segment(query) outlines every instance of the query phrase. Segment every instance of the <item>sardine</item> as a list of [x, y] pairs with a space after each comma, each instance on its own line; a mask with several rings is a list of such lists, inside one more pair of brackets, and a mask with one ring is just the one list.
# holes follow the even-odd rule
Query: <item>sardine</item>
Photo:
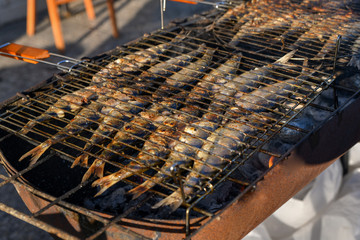
[[271, 85], [264, 87], [252, 92], [251, 94], [245, 95], [239, 99], [235, 101], [235, 106], [230, 109], [236, 108], [240, 108], [241, 110], [245, 110], [249, 112], [262, 112], [272, 108], [277, 105], [281, 103], [281, 100], [285, 100], [287, 96], [291, 94], [295, 90], [297, 81], [295, 80], [286, 80], [288, 81], [283, 81], [275, 83]]
[[[203, 74], [202, 72], [206, 70], [208, 65], [211, 63], [212, 55], [215, 50], [207, 49], [202, 58], [201, 58], [194, 62], [189, 64], [186, 68], [182, 69], [178, 72], [171, 76], [173, 77], [165, 79], [165, 84], [161, 85], [157, 91], [152, 95], [154, 96], [158, 95], [158, 91], [162, 97], [170, 95], [168, 89], [172, 89], [174, 87], [179, 87], [183, 86], [189, 82], [196, 81], [196, 78], [198, 78]], [[104, 163], [101, 159], [96, 159], [92, 165], [85, 174], [83, 179], [87, 179], [92, 173], [96, 173], [97, 176], [102, 177], [103, 173]], [[119, 138], [116, 140], [114, 139], [117, 144], [118, 140], [124, 140], [128, 136], [133, 139], [136, 139], [127, 134], [123, 136], [124, 139]], [[109, 157], [104, 159], [112, 158], [110, 157], [114, 154], [109, 154], [105, 150], [104, 154]], [[169, 104], [175, 104], [171, 100]], [[156, 103], [152, 107], [157, 108]], [[121, 134], [121, 129], [117, 134]], [[138, 118], [134, 120], [139, 121]], [[110, 142], [110, 149], [112, 146]], [[203, 45], [200, 49], [203, 49]], [[181, 80], [181, 83], [177, 82]], [[154, 110], [149, 111], [153, 112]], [[151, 116], [152, 114], [148, 115]]]
[[[124, 127], [119, 130], [112, 141], [100, 155], [92, 164], [84, 175], [83, 180], [84, 181], [90, 177], [94, 173], [103, 181], [97, 181], [92, 184], [95, 185], [101, 185], [101, 187], [105, 187], [104, 192], [107, 188], [116, 183], [106, 183], [105, 185], [106, 178], [103, 177], [103, 171], [105, 164], [106, 160], [110, 160], [118, 152], [126, 148], [126, 145], [130, 145], [136, 142], [140, 138], [144, 139], [152, 133], [150, 132], [155, 130], [157, 125], [162, 122], [166, 119], [166, 115], [171, 114], [172, 110], [179, 108], [179, 102], [184, 99], [184, 93], [180, 93], [176, 96], [174, 96], [174, 100], [170, 100], [166, 99], [158, 103], [153, 103], [149, 109], [140, 113], [140, 117], [136, 116], [128, 123], [124, 125]], [[123, 173], [122, 168], [119, 172]], [[112, 177], [107, 178], [108, 179]]]
[[[102, 187], [98, 194], [102, 193], [111, 186], [117, 182], [134, 174], [135, 173], [139, 173], [145, 171], [150, 167], [160, 164], [159, 156], [165, 157], [168, 153], [168, 147], [170, 143], [169, 136], [163, 135], [164, 136], [159, 136], [157, 131], [163, 131], [169, 129], [165, 132], [171, 133], [170, 129], [160, 127], [149, 137], [150, 141], [146, 141], [144, 145], [143, 150], [138, 157], [139, 162], [132, 162], [125, 168], [115, 173], [98, 180], [93, 185]], [[208, 74], [194, 87], [193, 91], [197, 92], [197, 87], [205, 82], [221, 83], [221, 78], [226, 77], [236, 72], [240, 56], [235, 56], [215, 70]], [[212, 56], [209, 52], [212, 54], [213, 50], [208, 50], [202, 58], [206, 57], [207, 59], [200, 62], [200, 66], [205, 66]], [[187, 104], [192, 103], [190, 99], [194, 98], [195, 94], [190, 94], [185, 103]], [[187, 136], [180, 136], [180, 141], [193, 141]], [[185, 131], [190, 129], [194, 129], [194, 126], [186, 126]], [[167, 81], [168, 85], [177, 84], [172, 81]], [[189, 110], [189, 108], [185, 106], [184, 111]], [[211, 119], [210, 116], [203, 118], [205, 119]], [[186, 76], [188, 80], [191, 77]], [[196, 67], [199, 65], [198, 60]], [[205, 88], [209, 86], [201, 86]], [[189, 117], [186, 121], [190, 121]], [[179, 124], [175, 121], [175, 125]], [[196, 132], [199, 133], [200, 129]], [[201, 127], [207, 127], [206, 125]]]
[[[201, 147], [203, 143], [202, 139], [206, 139], [212, 131], [216, 129], [221, 119], [217, 114], [206, 112], [201, 119], [186, 119], [189, 124], [179, 134], [178, 141], [173, 141], [173, 146], [170, 154], [162, 168], [149, 180], [128, 192], [133, 194], [133, 198], [136, 198], [157, 184], [171, 176], [171, 170], [176, 167], [187, 167], [191, 162], [191, 160], [195, 153], [197, 148]], [[204, 76], [202, 80], [195, 86], [192, 92], [186, 100], [186, 104], [197, 105], [201, 104], [201, 101], [198, 96], [203, 97], [202, 88], [207, 89], [207, 97], [213, 97], [216, 93], [217, 88], [215, 86], [223, 83], [224, 78], [230, 79], [235, 76], [234, 74], [239, 66], [242, 55], [240, 54], [236, 54], [223, 64]], [[217, 102], [210, 104], [209, 109], [216, 112], [221, 112]], [[185, 111], [185, 109], [181, 109], [181, 111]]]
[[186, 37], [186, 35], [178, 34], [168, 42], [165, 42], [158, 45], [155, 45], [145, 49], [137, 51], [134, 53], [129, 54], [123, 57], [119, 58], [112, 63], [110, 67], [116, 68], [120, 67], [122, 72], [128, 72], [126, 73], [137, 71], [144, 66], [157, 62], [161, 54], [165, 53], [167, 50], [177, 45], [178, 43], [183, 41]]
[[151, 75], [165, 77], [169, 76], [185, 67], [196, 57], [205, 51], [205, 44], [201, 44], [200, 47], [195, 50], [190, 51], [189, 53], [183, 54], [180, 55], [170, 59], [163, 62], [161, 62], [149, 68], [147, 71]]
[[299, 37], [296, 41], [286, 48], [291, 50], [298, 49], [302, 47], [306, 47], [307, 44], [313, 44], [313, 43], [318, 41], [322, 42], [326, 41], [327, 36], [332, 33], [336, 29], [340, 26], [338, 25], [341, 24], [348, 19], [350, 15], [345, 15], [347, 16], [341, 15], [336, 15], [333, 17], [329, 18], [325, 18], [321, 21], [319, 23], [315, 24], [306, 32]]
[[[293, 56], [296, 51], [292, 51], [281, 58], [271, 65], [256, 69], [251, 72], [251, 74], [247, 73], [241, 74], [240, 77], [231, 76], [239, 63], [241, 56], [236, 56], [227, 62], [229, 65], [224, 64], [219, 67], [219, 69], [228, 69], [223, 72], [230, 72], [230, 74], [224, 74], [221, 78], [221, 72], [216, 69], [206, 76], [204, 78], [214, 82], [213, 84], [203, 81], [198, 84], [205, 88], [213, 90], [208, 92], [214, 100], [209, 106], [209, 108], [212, 112], [205, 113], [200, 121], [195, 121], [190, 125], [185, 128], [179, 139], [181, 141], [176, 144], [174, 151], [171, 152], [165, 164], [160, 171], [149, 180], [130, 191], [130, 193], [134, 194], [134, 198], [138, 197], [145, 192], [171, 175], [171, 170], [177, 167], [186, 167], [192, 162], [190, 158], [196, 154], [196, 148], [201, 148], [206, 141], [202, 140], [207, 138], [209, 134], [217, 129], [222, 119], [222, 115], [226, 108], [232, 105], [234, 100], [229, 100], [234, 94], [241, 92], [241, 95], [237, 94], [239, 98], [244, 92], [251, 92], [254, 88], [250, 88], [251, 85], [260, 84], [262, 78], [269, 74], [270, 71], [276, 67], [280, 67], [288, 61]], [[189, 95], [193, 96], [187, 101], [192, 101], [192, 98], [197, 99], [194, 103], [199, 102], [199, 96], [204, 96], [200, 91], [196, 94]], [[232, 88], [229, 83], [237, 82], [240, 85], [236, 88]], [[249, 84], [246, 88], [242, 88], [242, 84]], [[194, 90], [198, 89], [196, 86]]]
[[76, 158], [73, 163], [71, 167], [73, 167], [80, 163], [81, 165], [86, 166], [88, 165], [88, 151], [94, 146], [101, 143], [113, 133], [118, 129], [122, 127], [126, 121], [129, 121], [133, 115], [140, 111], [144, 107], [147, 102], [145, 101], [133, 100], [126, 95], [119, 92], [115, 92], [107, 99], [104, 102], [100, 102], [104, 105], [100, 112], [104, 116], [98, 127], [94, 132], [88, 143], [87, 142], [83, 149], [84, 153]]
[[[251, 74], [242, 74], [240, 78], [235, 76], [232, 80], [232, 75], [236, 69], [236, 61], [233, 60], [236, 59], [238, 64], [241, 56], [236, 56], [225, 64], [222, 65], [218, 68], [226, 71], [216, 71], [219, 69], [216, 69], [204, 77], [209, 81], [201, 81], [198, 85], [211, 90], [206, 92], [213, 95], [212, 96], [215, 100], [210, 104], [209, 109], [213, 111], [204, 114], [201, 120], [195, 121], [190, 125], [185, 128], [179, 139], [181, 142], [176, 144], [176, 151], [172, 151], [167, 161], [161, 170], [150, 180], [145, 182], [130, 192], [134, 194], [134, 199], [152, 187], [157, 183], [161, 182], [164, 178], [168, 178], [172, 169], [176, 166], [184, 167], [191, 163], [191, 158], [195, 153], [197, 148], [201, 148], [204, 142], [202, 139], [206, 139], [210, 133], [216, 130], [222, 120], [221, 115], [229, 103], [229, 98], [237, 92], [233, 88], [231, 92], [224, 96], [224, 91], [228, 90], [229, 85], [225, 86], [227, 82], [233, 82], [237, 81], [240, 85], [250, 81], [249, 85], [260, 82], [261, 78], [268, 74], [272, 68], [283, 66], [280, 64], [285, 64], [294, 54], [297, 51], [292, 51], [284, 56], [273, 64], [259, 69], [254, 70]], [[199, 102], [200, 98], [205, 95], [197, 89], [201, 89], [198, 86], [193, 89], [197, 92], [190, 95], [189, 101], [196, 99], [193, 103]], [[241, 87], [238, 91], [245, 91]], [[225, 72], [229, 72], [231, 74], [225, 74]]]
[[277, 60], [273, 63], [260, 67], [254, 69], [243, 73], [232, 79], [228, 81], [220, 88], [218, 97], [228, 96], [227, 100], [229, 105], [232, 105], [235, 99], [241, 98], [244, 95], [254, 90], [261, 85], [264, 80], [266, 80], [266, 77], [270, 75], [275, 69], [284, 67], [288, 62], [292, 58], [296, 52], [296, 50], [293, 50]]
[[[196, 160], [190, 172], [187, 176], [183, 185], [183, 192], [185, 198], [191, 197], [196, 191], [196, 186], [201, 186], [207, 178], [203, 176], [211, 177], [217, 173], [219, 168], [223, 168], [231, 159], [235, 152], [241, 147], [244, 140], [246, 140], [246, 136], [253, 134], [257, 130], [244, 124], [228, 122], [223, 128], [219, 128], [211, 135], [206, 139], [208, 140], [196, 154]], [[171, 210], [175, 211], [183, 202], [181, 190], [180, 188], [166, 198], [154, 205], [153, 208], [158, 208], [162, 206], [170, 206]], [[224, 158], [229, 159], [225, 162]]]
[[[131, 104], [125, 104], [126, 101], [123, 99], [118, 99], [116, 96], [114, 97], [121, 102], [113, 100], [110, 106], [103, 108], [102, 111], [103, 114], [107, 115], [94, 133], [90, 140], [90, 142], [85, 145], [83, 151], [88, 151], [95, 145], [100, 143], [104, 140], [110, 135], [123, 126], [123, 122], [132, 118], [131, 116], [127, 116], [120, 112], [119, 109], [124, 111], [125, 113], [132, 110], [132, 114], [135, 114], [140, 111], [140, 108], [133, 108]], [[138, 78], [140, 82], [135, 81], [135, 85], [143, 90], [150, 89], [155, 83], [150, 82], [142, 83], [143, 79], [145, 78], [151, 81], [155, 78], [162, 76], [164, 77], [170, 75], [175, 71], [179, 71], [183, 67], [189, 64], [192, 59], [204, 51], [204, 45], [202, 45], [197, 49], [192, 51], [187, 54], [183, 54], [176, 57], [168, 60], [164, 62], [159, 63], [151, 67], [145, 72], [142, 73]], [[88, 155], [89, 154], [85, 153], [76, 158], [72, 166], [73, 167], [79, 163], [83, 165], [87, 166], [88, 159]], [[133, 88], [131, 92], [125, 91], [130, 95], [135, 95]], [[136, 103], [133, 103], [133, 105], [143, 107], [140, 102]], [[121, 96], [124, 93], [120, 93]], [[119, 93], [119, 90], [116, 92]], [[126, 100], [130, 100], [129, 98]]]
[[30, 165], [34, 165], [44, 152], [51, 146], [80, 132], [89, 126], [100, 120], [101, 116], [99, 113], [103, 105], [97, 102], [91, 102], [88, 106], [83, 108], [74, 118], [71, 122], [57, 133], [47, 140], [31, 150], [24, 154], [18, 161], [21, 161], [31, 155]]
[[97, 99], [99, 91], [100, 92], [104, 93], [104, 89], [97, 86], [89, 86], [82, 89], [80, 89], [68, 94], [64, 95], [47, 110], [39, 116], [34, 119], [30, 120], [22, 129], [19, 133], [25, 134], [37, 124], [49, 120], [54, 117], [58, 117], [60, 118], [64, 117], [66, 112], [76, 113], [81, 109], [84, 104], [89, 104], [91, 100]]
[[204, 74], [204, 73], [208, 68], [211, 63], [212, 58], [215, 51], [214, 49], [206, 49], [206, 51], [204, 55], [196, 61], [191, 63], [185, 68], [184, 68], [165, 80], [164, 84], [159, 87], [159, 91], [169, 92], [173, 91], [178, 88], [183, 88], [199, 81], [199, 80]]
[[265, 11], [264, 13], [252, 21], [240, 26], [237, 32], [228, 43], [231, 46], [235, 47], [246, 37], [252, 36], [258, 34], [263, 33], [267, 31], [277, 31], [277, 29], [282, 29], [287, 28], [290, 24], [293, 17], [290, 13], [280, 17], [278, 12], [277, 16], [273, 11], [273, 13]]
[[[236, 153], [238, 153], [250, 138], [258, 132], [257, 127], [262, 127], [263, 123], [259, 122], [250, 124], [245, 122], [249, 121], [245, 117], [240, 115], [237, 119], [233, 119], [229, 121], [222, 127], [217, 128], [214, 133], [209, 136], [201, 149], [196, 154], [196, 160], [191, 171], [187, 176], [183, 185], [184, 198], [192, 197], [196, 193], [197, 185], [201, 187], [208, 178], [212, 178], [215, 174], [219, 173], [219, 169], [221, 169], [231, 162]], [[163, 206], [170, 206], [172, 211], [176, 210], [183, 202], [182, 192], [180, 188], [166, 198], [154, 205], [153, 208], [157, 208]], [[287, 83], [291, 89], [295, 85], [300, 83], [295, 80], [283, 81], [282, 87], [288, 88]], [[264, 90], [259, 89], [252, 92], [255, 96], [259, 95], [259, 99]], [[278, 88], [270, 84], [268, 88], [268, 92], [272, 92], [276, 94], [273, 90]], [[244, 95], [239, 100], [248, 96], [250, 95]]]
[[161, 163], [161, 159], [166, 158], [169, 153], [171, 144], [175, 143], [179, 136], [178, 131], [183, 127], [184, 123], [188, 122], [194, 117], [200, 113], [197, 109], [190, 106], [191, 107], [183, 107], [181, 111], [189, 114], [176, 114], [170, 118], [171, 117], [166, 117], [161, 126], [158, 127], [155, 132], [150, 135], [148, 139], [145, 143], [141, 151], [137, 157], [137, 162], [133, 161], [124, 168], [114, 173], [99, 179], [93, 183], [93, 186], [99, 186], [100, 188], [99, 192], [95, 195], [97, 196], [101, 194], [107, 190], [107, 189], [123, 179], [124, 179], [133, 175], [141, 173]]
[[[207, 65], [210, 64], [214, 50], [208, 49], [202, 58], [190, 64], [185, 68], [174, 74], [171, 79], [167, 78], [164, 83], [153, 95], [154, 97], [160, 93], [161, 98], [162, 97], [170, 95], [170, 94], [166, 89], [174, 87], [179, 87], [179, 83], [173, 79], [185, 82], [196, 81], [194, 78], [198, 78], [202, 72], [206, 70]], [[161, 105], [154, 104], [150, 110], [141, 113], [141, 117], [154, 121], [154, 122], [163, 120], [162, 117], [159, 118], [158, 114], [164, 114], [163, 110], [164, 111], [170, 108], [177, 108], [173, 105], [178, 103], [177, 101], [173, 101], [165, 100]], [[87, 179], [92, 173], [97, 172], [98, 177], [102, 177], [102, 170], [104, 166], [104, 161], [97, 159], [88, 170], [83, 179]], [[108, 188], [109, 183], [104, 183], [112, 177], [106, 176], [109, 178], [103, 178], [96, 182], [94, 182], [94, 185], [101, 185], [102, 189], [108, 186], [104, 191]], [[112, 182], [111, 186], [117, 182], [111, 181]], [[124, 175], [122, 171], [120, 176]], [[183, 94], [180, 92], [179, 96]], [[100, 171], [96, 169], [101, 168]], [[115, 178], [119, 180], [119, 177]], [[184, 75], [189, 74], [191, 75]], [[101, 172], [101, 174], [98, 173]]]

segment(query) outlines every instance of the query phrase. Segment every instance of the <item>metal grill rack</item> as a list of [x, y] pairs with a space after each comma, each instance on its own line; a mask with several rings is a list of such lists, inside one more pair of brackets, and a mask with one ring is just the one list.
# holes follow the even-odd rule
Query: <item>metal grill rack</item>
[[[164, 135], [154, 129], [168, 125], [152, 123], [152, 127], [141, 126], [133, 119], [146, 120], [139, 112], [154, 113], [151, 106], [166, 106], [169, 102], [173, 105], [169, 119], [191, 127], [189, 122], [181, 122], [175, 115], [187, 115], [198, 121], [204, 121], [203, 115], [212, 114], [221, 118], [222, 128], [232, 130], [227, 123], [240, 124], [253, 130], [245, 133], [241, 144], [229, 157], [217, 156], [225, 162], [220, 168], [204, 163], [216, 173], [208, 177], [198, 172], [206, 181], [194, 187], [196, 191], [191, 198], [187, 198], [183, 205], [172, 218], [181, 222], [185, 217], [185, 224], [176, 224], [167, 227], [159, 220], [152, 220], [168, 231], [192, 233], [214, 216], [215, 212], [204, 208], [201, 202], [218, 191], [224, 182], [231, 181], [239, 190], [233, 196], [241, 196], [252, 189], [272, 169], [264, 169], [254, 180], [236, 175], [257, 153], [262, 153], [278, 162], [287, 157], [288, 152], [280, 153], [267, 150], [264, 146], [274, 139], [282, 129], [288, 128], [307, 136], [312, 132], [291, 124], [305, 109], [310, 107], [331, 113], [336, 112], [337, 100], [328, 107], [315, 103], [317, 98], [330, 87], [336, 97], [337, 91], [344, 91], [352, 98], [356, 91], [347, 87], [334, 84], [336, 68], [344, 68], [352, 55], [350, 46], [355, 47], [359, 29], [354, 29], [358, 18], [349, 19], [336, 16], [323, 22], [327, 12], [315, 16], [306, 28], [300, 27], [284, 38], [291, 29], [288, 24], [285, 28], [269, 25], [269, 29], [261, 33], [253, 32], [239, 38], [235, 45], [230, 42], [236, 34], [228, 29], [234, 29], [247, 15], [234, 22], [220, 18], [227, 12], [221, 9], [212, 11], [189, 19], [181, 24], [157, 31], [122, 47], [67, 68], [68, 73], [57, 74], [47, 82], [4, 102], [0, 114], [0, 139], [1, 159], [12, 177], [1, 176], [0, 187], [10, 182], [23, 192], [24, 188], [44, 202], [29, 216], [1, 203], [0, 209], [62, 238], [75, 240], [80, 235], [65, 231], [43, 221], [38, 217], [55, 207], [65, 210], [67, 217], [78, 214], [87, 219], [78, 220], [89, 224], [87, 239], [95, 239], [111, 228], [135, 239], [145, 238], [134, 227], [147, 228], [147, 221], [134, 218], [145, 209], [153, 214], [165, 215], [160, 211], [151, 210], [151, 206], [177, 189], [183, 189], [186, 182], [186, 175], [194, 171], [193, 165], [180, 167], [169, 180], [159, 183], [144, 196], [132, 201], [127, 197], [125, 207], [107, 208], [102, 212], [98, 209], [88, 209], [83, 204], [97, 192], [91, 186], [94, 176], [81, 184], [81, 178], [87, 169], [82, 167], [70, 168], [75, 159], [84, 152], [84, 147], [100, 124], [94, 120], [90, 120], [92, 127], [84, 127], [83, 131], [70, 134], [68, 138], [54, 145], [34, 164], [29, 166], [28, 160], [16, 161], [27, 151], [51, 137], [72, 122], [77, 113], [65, 109], [65, 117], [53, 117], [47, 122], [39, 122], [25, 134], [21, 131], [28, 123], [42, 114], [64, 97], [88, 86], [112, 83], [121, 84], [115, 91], [125, 94], [130, 90], [140, 93], [131, 99], [145, 101], [142, 106], [126, 103], [135, 111], [130, 113], [129, 121], [123, 121], [121, 129], [131, 135], [127, 128], [141, 129], [142, 135], [132, 134], [131, 142], [121, 142], [121, 151], [114, 151], [107, 145], [113, 141], [115, 132], [85, 153], [90, 156], [90, 164], [96, 157], [105, 162], [106, 175], [126, 168], [130, 162], [139, 162], [139, 153], [151, 156], [151, 152], [142, 150], [147, 142], [161, 146], [148, 138], [156, 135], [177, 144], [182, 142], [173, 136]], [[203, 86], [220, 87], [224, 84], [208, 81], [205, 76], [215, 76], [219, 67], [232, 57], [238, 55], [238, 67], [233, 67], [234, 73], [227, 73], [229, 83], [237, 76], [253, 71], [259, 74], [258, 69], [266, 69], [268, 73], [261, 76], [263, 80], [254, 79], [248, 90], [255, 95], [269, 93], [264, 106], [259, 100], [263, 95], [254, 102], [241, 96], [242, 103], [234, 107], [238, 100], [234, 95], [228, 96], [229, 102], [222, 102], [214, 97], [220, 97], [222, 93], [213, 93]], [[202, 51], [188, 63], [184, 63], [175, 70], [168, 70], [167, 75], [148, 73], [154, 66], [196, 50], [202, 45], [212, 54], [212, 60], [205, 68], [200, 66], [186, 74], [196, 72], [196, 77], [179, 85], [170, 85], [173, 75], [181, 76], [188, 65], [197, 65], [206, 54]], [[160, 161], [143, 173], [139, 173], [118, 183], [112, 190], [135, 187], [154, 176], [168, 160], [166, 156], [156, 156]], [[322, 33], [322, 42], [315, 38], [296, 40], [310, 29], [322, 29], [322, 24], [327, 24], [332, 31]], [[290, 14], [285, 5], [270, 15], [269, 20]], [[64, 186], [54, 187], [40, 180], [56, 181], [63, 176]], [[286, 64], [280, 65], [276, 61], [293, 50], [293, 55]], [[167, 43], [170, 48], [160, 52], [148, 51], [152, 47]], [[262, 8], [260, 3], [241, 9], [250, 13]], [[13, 154], [8, 150], [20, 141], [24, 148]], [[117, 64], [135, 54], [140, 58], [126, 61], [128, 69]], [[101, 158], [101, 153], [106, 150], [116, 155], [110, 159]], [[189, 106], [198, 111], [198, 115], [181, 110]], [[152, 60], [141, 62], [143, 56], [150, 53]], [[204, 128], [208, 135], [225, 138]], [[201, 161], [193, 156], [187, 156], [193, 163]], [[293, 3], [294, 14], [302, 9]], [[96, 82], [103, 77], [113, 80], [106, 82]], [[198, 138], [205, 144], [211, 140]], [[80, 107], [85, 109], [91, 105], [87, 103]], [[336, 23], [347, 21], [342, 27]], [[178, 43], [173, 40], [178, 38], [182, 40]], [[191, 150], [196, 147], [186, 144]], [[288, 79], [295, 80], [286, 84]], [[201, 151], [209, 153], [205, 148]], [[58, 171], [57, 177], [52, 175]]]

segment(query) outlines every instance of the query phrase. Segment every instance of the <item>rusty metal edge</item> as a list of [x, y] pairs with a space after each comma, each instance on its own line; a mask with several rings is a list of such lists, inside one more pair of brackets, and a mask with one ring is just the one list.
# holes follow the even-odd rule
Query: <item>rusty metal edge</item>
[[192, 233], [188, 238], [193, 240], [206, 239], [225, 239], [229, 240], [242, 238], [263, 221], [334, 162], [345, 153], [360, 140], [360, 102], [359, 93], [355, 93], [353, 101], [345, 104], [334, 112], [328, 120], [310, 133], [287, 154], [272, 168], [262, 175], [262, 179], [256, 186], [256, 190], [251, 192], [249, 191], [240, 195], [235, 199], [227, 207], [220, 211], [211, 219], [197, 230]]

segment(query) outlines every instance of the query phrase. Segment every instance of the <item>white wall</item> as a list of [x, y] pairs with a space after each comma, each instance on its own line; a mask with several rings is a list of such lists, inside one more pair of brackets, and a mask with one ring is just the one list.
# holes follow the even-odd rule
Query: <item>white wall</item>
[[[19, 19], [26, 18], [26, 10], [27, 0], [0, 0], [0, 26], [1, 26], [9, 22], [18, 20]], [[45, 9], [46, 5], [46, 1], [44, 0], [37, 0], [36, 3], [37, 8], [37, 12], [41, 11], [41, 10]]]

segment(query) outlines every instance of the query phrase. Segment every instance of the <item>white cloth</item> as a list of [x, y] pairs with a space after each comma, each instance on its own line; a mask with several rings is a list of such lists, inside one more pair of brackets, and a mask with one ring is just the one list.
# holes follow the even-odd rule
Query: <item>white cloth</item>
[[342, 239], [351, 240], [360, 239], [360, 143], [350, 150], [350, 172], [342, 179], [342, 168], [339, 160], [334, 163], [298, 194], [286, 203], [261, 224], [247, 235], [244, 240], [334, 240]]

